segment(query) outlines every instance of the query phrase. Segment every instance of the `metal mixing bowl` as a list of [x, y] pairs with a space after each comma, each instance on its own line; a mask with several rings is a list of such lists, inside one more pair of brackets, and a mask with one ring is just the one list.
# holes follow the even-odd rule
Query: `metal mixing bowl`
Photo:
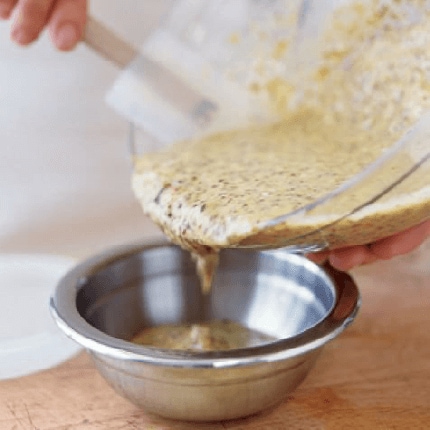
[[[194, 264], [187, 252], [164, 242], [124, 247], [86, 261], [68, 273], [58, 286], [51, 300], [51, 309], [58, 326], [70, 337], [85, 347], [92, 356], [99, 371], [117, 392], [148, 411], [169, 418], [187, 420], [222, 420], [246, 416], [278, 404], [300, 384], [314, 364], [324, 344], [338, 335], [353, 321], [359, 306], [359, 293], [350, 276], [329, 269], [323, 270], [303, 257], [280, 251], [263, 252], [239, 250], [227, 250], [221, 253], [221, 262], [208, 303], [200, 290]], [[159, 349], [134, 344], [128, 341], [144, 327], [172, 323], [194, 322], [213, 318], [233, 320], [251, 328], [273, 336], [278, 340], [260, 346], [216, 352], [194, 352]]]

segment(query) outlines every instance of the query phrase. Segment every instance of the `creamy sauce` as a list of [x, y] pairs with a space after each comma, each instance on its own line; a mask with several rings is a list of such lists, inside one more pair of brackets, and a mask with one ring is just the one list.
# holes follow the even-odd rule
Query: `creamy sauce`
[[225, 320], [215, 320], [207, 323], [195, 324], [173, 325], [164, 325], [146, 328], [133, 338], [132, 342], [143, 345], [159, 348], [178, 350], [205, 351], [215, 351], [237, 349], [258, 346], [276, 340], [276, 338], [248, 328], [236, 322]]
[[[392, 10], [379, 1], [357, 2], [340, 10], [326, 39], [320, 64], [303, 89], [304, 97], [291, 108], [288, 92], [289, 84], [278, 79], [252, 87], [252, 91], [266, 91], [281, 118], [280, 123], [224, 132], [174, 145], [164, 151], [146, 155], [137, 161], [133, 181], [133, 188], [145, 211], [171, 239], [196, 255], [206, 290], [216, 265], [216, 256], [219, 249], [232, 246], [277, 246], [322, 243], [334, 248], [342, 246], [368, 243], [411, 226], [430, 217], [430, 161], [423, 163], [411, 177], [375, 203], [363, 209], [357, 210], [363, 203], [371, 200], [412, 168], [429, 147], [428, 141], [422, 144], [423, 151], [418, 156], [411, 151], [403, 151], [363, 182], [324, 204], [302, 213], [300, 209], [315, 202], [361, 172], [396, 142], [430, 107], [430, 10], [424, 8], [424, 1], [392, 1]], [[421, 22], [404, 24], [407, 7], [417, 7], [421, 12]], [[287, 214], [295, 214], [273, 223], [269, 221]]]

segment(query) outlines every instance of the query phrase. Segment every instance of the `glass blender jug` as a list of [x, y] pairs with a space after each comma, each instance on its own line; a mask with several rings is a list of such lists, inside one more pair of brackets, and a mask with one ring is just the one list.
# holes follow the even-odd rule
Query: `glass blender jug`
[[[423, 221], [430, 216], [430, 118], [427, 113], [430, 108], [426, 87], [428, 81], [425, 48], [428, 36], [423, 30], [429, 12], [425, 2], [388, 1], [374, 2], [343, 0], [321, 1], [254, 0], [220, 1], [184, 0], [174, 3], [162, 23], [143, 44], [140, 52], [174, 73], [211, 105], [202, 117], [191, 111], [181, 111], [156, 91], [141, 69], [138, 57], [116, 82], [108, 97], [109, 102], [134, 123], [131, 137], [134, 153], [142, 154], [183, 139], [198, 138], [218, 132], [279, 122], [303, 105], [322, 107], [336, 127], [351, 126], [351, 133], [363, 132], [369, 139], [368, 146], [391, 135], [392, 144], [374, 148], [372, 155], [339, 184], [314, 196], [313, 200], [290, 211], [262, 221], [244, 236], [225, 240], [228, 246], [269, 248], [289, 246], [294, 249], [307, 250], [367, 243]], [[363, 148], [359, 145], [346, 149], [338, 142], [332, 146], [333, 152], [344, 152], [345, 161], [357, 159]], [[330, 178], [334, 170], [323, 166], [320, 173], [322, 180]], [[411, 57], [400, 58], [408, 51]]]

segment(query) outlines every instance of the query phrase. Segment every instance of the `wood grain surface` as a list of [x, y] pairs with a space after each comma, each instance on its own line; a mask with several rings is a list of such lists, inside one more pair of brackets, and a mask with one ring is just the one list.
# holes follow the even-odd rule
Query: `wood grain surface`
[[390, 280], [387, 276], [383, 282], [374, 277], [363, 277], [359, 283], [363, 298], [363, 307], [355, 323], [335, 341], [328, 345], [309, 377], [286, 402], [271, 411], [245, 419], [219, 423], [197, 424], [168, 421], [149, 416], [115, 394], [98, 374], [85, 352], [56, 368], [23, 378], [0, 382], [0, 430], [95, 430], [144, 429], [218, 430], [225, 429], [248, 430], [315, 429], [430, 429], [430, 276], [418, 278], [409, 275], [403, 279]]

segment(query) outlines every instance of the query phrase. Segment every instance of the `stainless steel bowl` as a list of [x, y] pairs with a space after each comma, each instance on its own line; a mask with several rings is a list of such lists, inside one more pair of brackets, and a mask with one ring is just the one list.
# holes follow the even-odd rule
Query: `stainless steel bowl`
[[[278, 404], [299, 385], [312, 367], [324, 344], [338, 335], [353, 321], [359, 307], [359, 294], [355, 284], [347, 274], [322, 269], [303, 257], [280, 251], [263, 252], [239, 250], [227, 250], [221, 253], [221, 262], [208, 303], [201, 294], [194, 264], [189, 255], [177, 247], [164, 243], [153, 243], [126, 247], [109, 252], [85, 262], [67, 274], [59, 284], [51, 300], [51, 309], [58, 326], [70, 337], [85, 347], [92, 356], [99, 371], [117, 392], [150, 412], [173, 419], [201, 421], [232, 419], [249, 415]], [[278, 340], [260, 346], [217, 352], [184, 352], [140, 346], [128, 341], [142, 328], [162, 324], [208, 320], [213, 318], [234, 320], [248, 327], [273, 336]]]

